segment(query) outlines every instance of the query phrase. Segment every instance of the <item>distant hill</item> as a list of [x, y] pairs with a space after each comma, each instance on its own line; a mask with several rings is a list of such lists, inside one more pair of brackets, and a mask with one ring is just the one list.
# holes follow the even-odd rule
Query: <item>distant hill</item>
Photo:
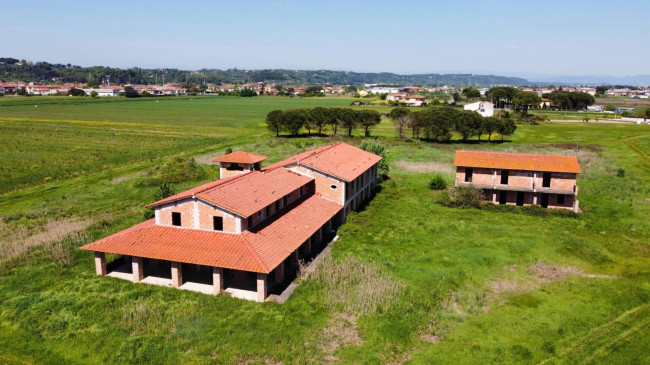
[[555, 84], [562, 84], [601, 85], [626, 85], [645, 86], [650, 85], [650, 74], [642, 74], [644, 75], [623, 76], [591, 75], [576, 76], [572, 75], [545, 76], [541, 77], [527, 77], [532, 82], [546, 83]]
[[47, 82], [55, 81], [85, 83], [90, 82], [100, 82], [110, 76], [111, 83], [152, 84], [156, 82], [161, 83], [164, 77], [164, 82], [187, 83], [242, 83], [259, 82], [280, 83], [288, 85], [321, 85], [325, 84], [344, 85], [377, 84], [414, 85], [523, 85], [530, 83], [523, 78], [488, 75], [458, 74], [423, 74], [403, 75], [392, 73], [373, 73], [321, 70], [290, 70], [278, 69], [250, 70], [230, 69], [226, 70], [206, 69], [195, 71], [172, 69], [152, 69], [134, 68], [124, 69], [98, 66], [84, 67], [43, 62], [22, 62], [14, 58], [0, 58], [0, 81]]

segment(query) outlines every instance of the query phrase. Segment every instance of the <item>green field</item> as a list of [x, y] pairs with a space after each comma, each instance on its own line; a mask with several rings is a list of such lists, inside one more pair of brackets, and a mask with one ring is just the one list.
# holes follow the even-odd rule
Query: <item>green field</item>
[[[95, 276], [92, 254], [76, 248], [143, 220], [144, 204], [151, 202], [155, 186], [149, 183], [157, 167], [177, 156], [194, 158], [200, 163], [230, 147], [268, 155], [273, 162], [316, 146], [342, 140], [355, 145], [363, 141], [361, 129], [352, 137], [275, 137], [263, 127], [264, 114], [273, 109], [349, 105], [351, 98], [249, 98], [207, 97], [78, 102], [40, 98], [4, 98], [0, 107], [0, 145], [2, 177], [0, 184], [0, 248], [12, 254], [0, 258], [0, 363], [98, 364], [113, 363], [315, 363], [340, 361], [346, 363], [614, 363], [618, 364], [649, 363], [650, 354], [650, 130], [644, 125], [561, 123], [522, 125], [503, 143], [433, 143], [396, 139], [390, 121], [384, 120], [374, 132], [386, 146], [392, 176], [363, 212], [351, 214], [321, 271], [349, 273], [350, 281], [334, 286], [319, 275], [302, 278], [300, 286], [285, 304], [248, 302], [223, 296], [211, 296]], [[445, 207], [438, 203], [446, 191], [430, 191], [426, 186], [437, 172], [453, 183], [452, 163], [455, 149], [576, 154], [577, 139], [582, 173], [578, 181], [580, 206], [584, 213], [579, 218]], [[217, 177], [213, 166], [205, 165], [202, 179], [174, 184], [180, 190]], [[33, 238], [55, 228], [64, 233], [50, 240]], [[383, 288], [394, 288], [380, 300], [369, 294], [381, 293]], [[84, 222], [81, 233], [75, 233], [73, 222]], [[22, 249], [21, 242], [33, 243]]]

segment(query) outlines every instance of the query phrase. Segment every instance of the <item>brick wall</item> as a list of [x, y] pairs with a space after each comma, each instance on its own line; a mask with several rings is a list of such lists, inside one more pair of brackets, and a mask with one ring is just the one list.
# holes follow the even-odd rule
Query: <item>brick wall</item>
[[345, 182], [336, 178], [305, 167], [296, 165], [289, 169], [302, 175], [311, 177], [315, 179], [315, 192], [319, 193], [324, 198], [343, 205], [344, 199], [344, 190]]
[[198, 221], [199, 225], [197, 228], [201, 229], [212, 230], [214, 229], [213, 217], [223, 217], [223, 232], [233, 233], [237, 233], [236, 226], [236, 216], [223, 210], [216, 208], [205, 203], [201, 201], [197, 201], [198, 211]]
[[181, 226], [184, 227], [190, 228], [194, 227], [194, 203], [192, 199], [186, 199], [179, 201], [168, 204], [165, 204], [155, 209], [157, 217], [156, 222], [161, 225], [165, 225], [172, 226], [172, 212], [177, 212], [181, 213]]

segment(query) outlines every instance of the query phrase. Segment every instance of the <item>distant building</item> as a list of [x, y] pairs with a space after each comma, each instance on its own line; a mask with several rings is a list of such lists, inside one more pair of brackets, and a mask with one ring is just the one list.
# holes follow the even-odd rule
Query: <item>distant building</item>
[[494, 116], [494, 103], [487, 101], [480, 101], [464, 105], [464, 110], [468, 110], [475, 111], [484, 117]]
[[590, 105], [589, 107], [588, 105], [586, 110], [592, 112], [603, 112], [603, 110], [604, 110], [602, 105]]
[[499, 204], [505, 204], [521, 206], [530, 205], [538, 205], [544, 208], [568, 209], [579, 213], [579, 202], [576, 198], [578, 191], [576, 183], [577, 176], [581, 171], [577, 158], [573, 156], [485, 152], [475, 151], [456, 151], [454, 164], [457, 168], [455, 186], [472, 186], [482, 189], [484, 194], [484, 200]]
[[123, 91], [123, 89], [119, 88], [99, 88], [97, 89], [89, 88], [87, 89], [82, 89], [86, 94], [86, 95], [90, 96], [93, 91], [97, 93], [97, 96], [102, 97], [109, 97], [118, 96], [121, 91]]

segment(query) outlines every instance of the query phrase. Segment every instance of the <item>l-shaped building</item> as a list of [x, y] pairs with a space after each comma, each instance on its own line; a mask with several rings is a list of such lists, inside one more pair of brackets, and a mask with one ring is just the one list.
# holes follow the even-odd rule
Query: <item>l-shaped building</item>
[[[215, 159], [220, 165], [221, 178], [147, 205], [155, 210], [155, 218], [142, 223], [82, 247], [95, 253], [96, 274], [211, 293], [229, 292], [233, 296], [260, 301], [266, 300], [270, 288], [283, 285], [296, 272], [300, 260], [307, 261], [330, 240], [336, 228], [344, 222], [347, 214], [358, 209], [372, 196], [376, 186], [377, 165], [381, 157], [344, 143], [338, 143], [297, 155], [263, 168], [260, 163], [268, 157], [245, 152], [234, 152]], [[121, 254], [121, 258], [110, 264], [112, 271], [107, 269], [106, 254]]]

